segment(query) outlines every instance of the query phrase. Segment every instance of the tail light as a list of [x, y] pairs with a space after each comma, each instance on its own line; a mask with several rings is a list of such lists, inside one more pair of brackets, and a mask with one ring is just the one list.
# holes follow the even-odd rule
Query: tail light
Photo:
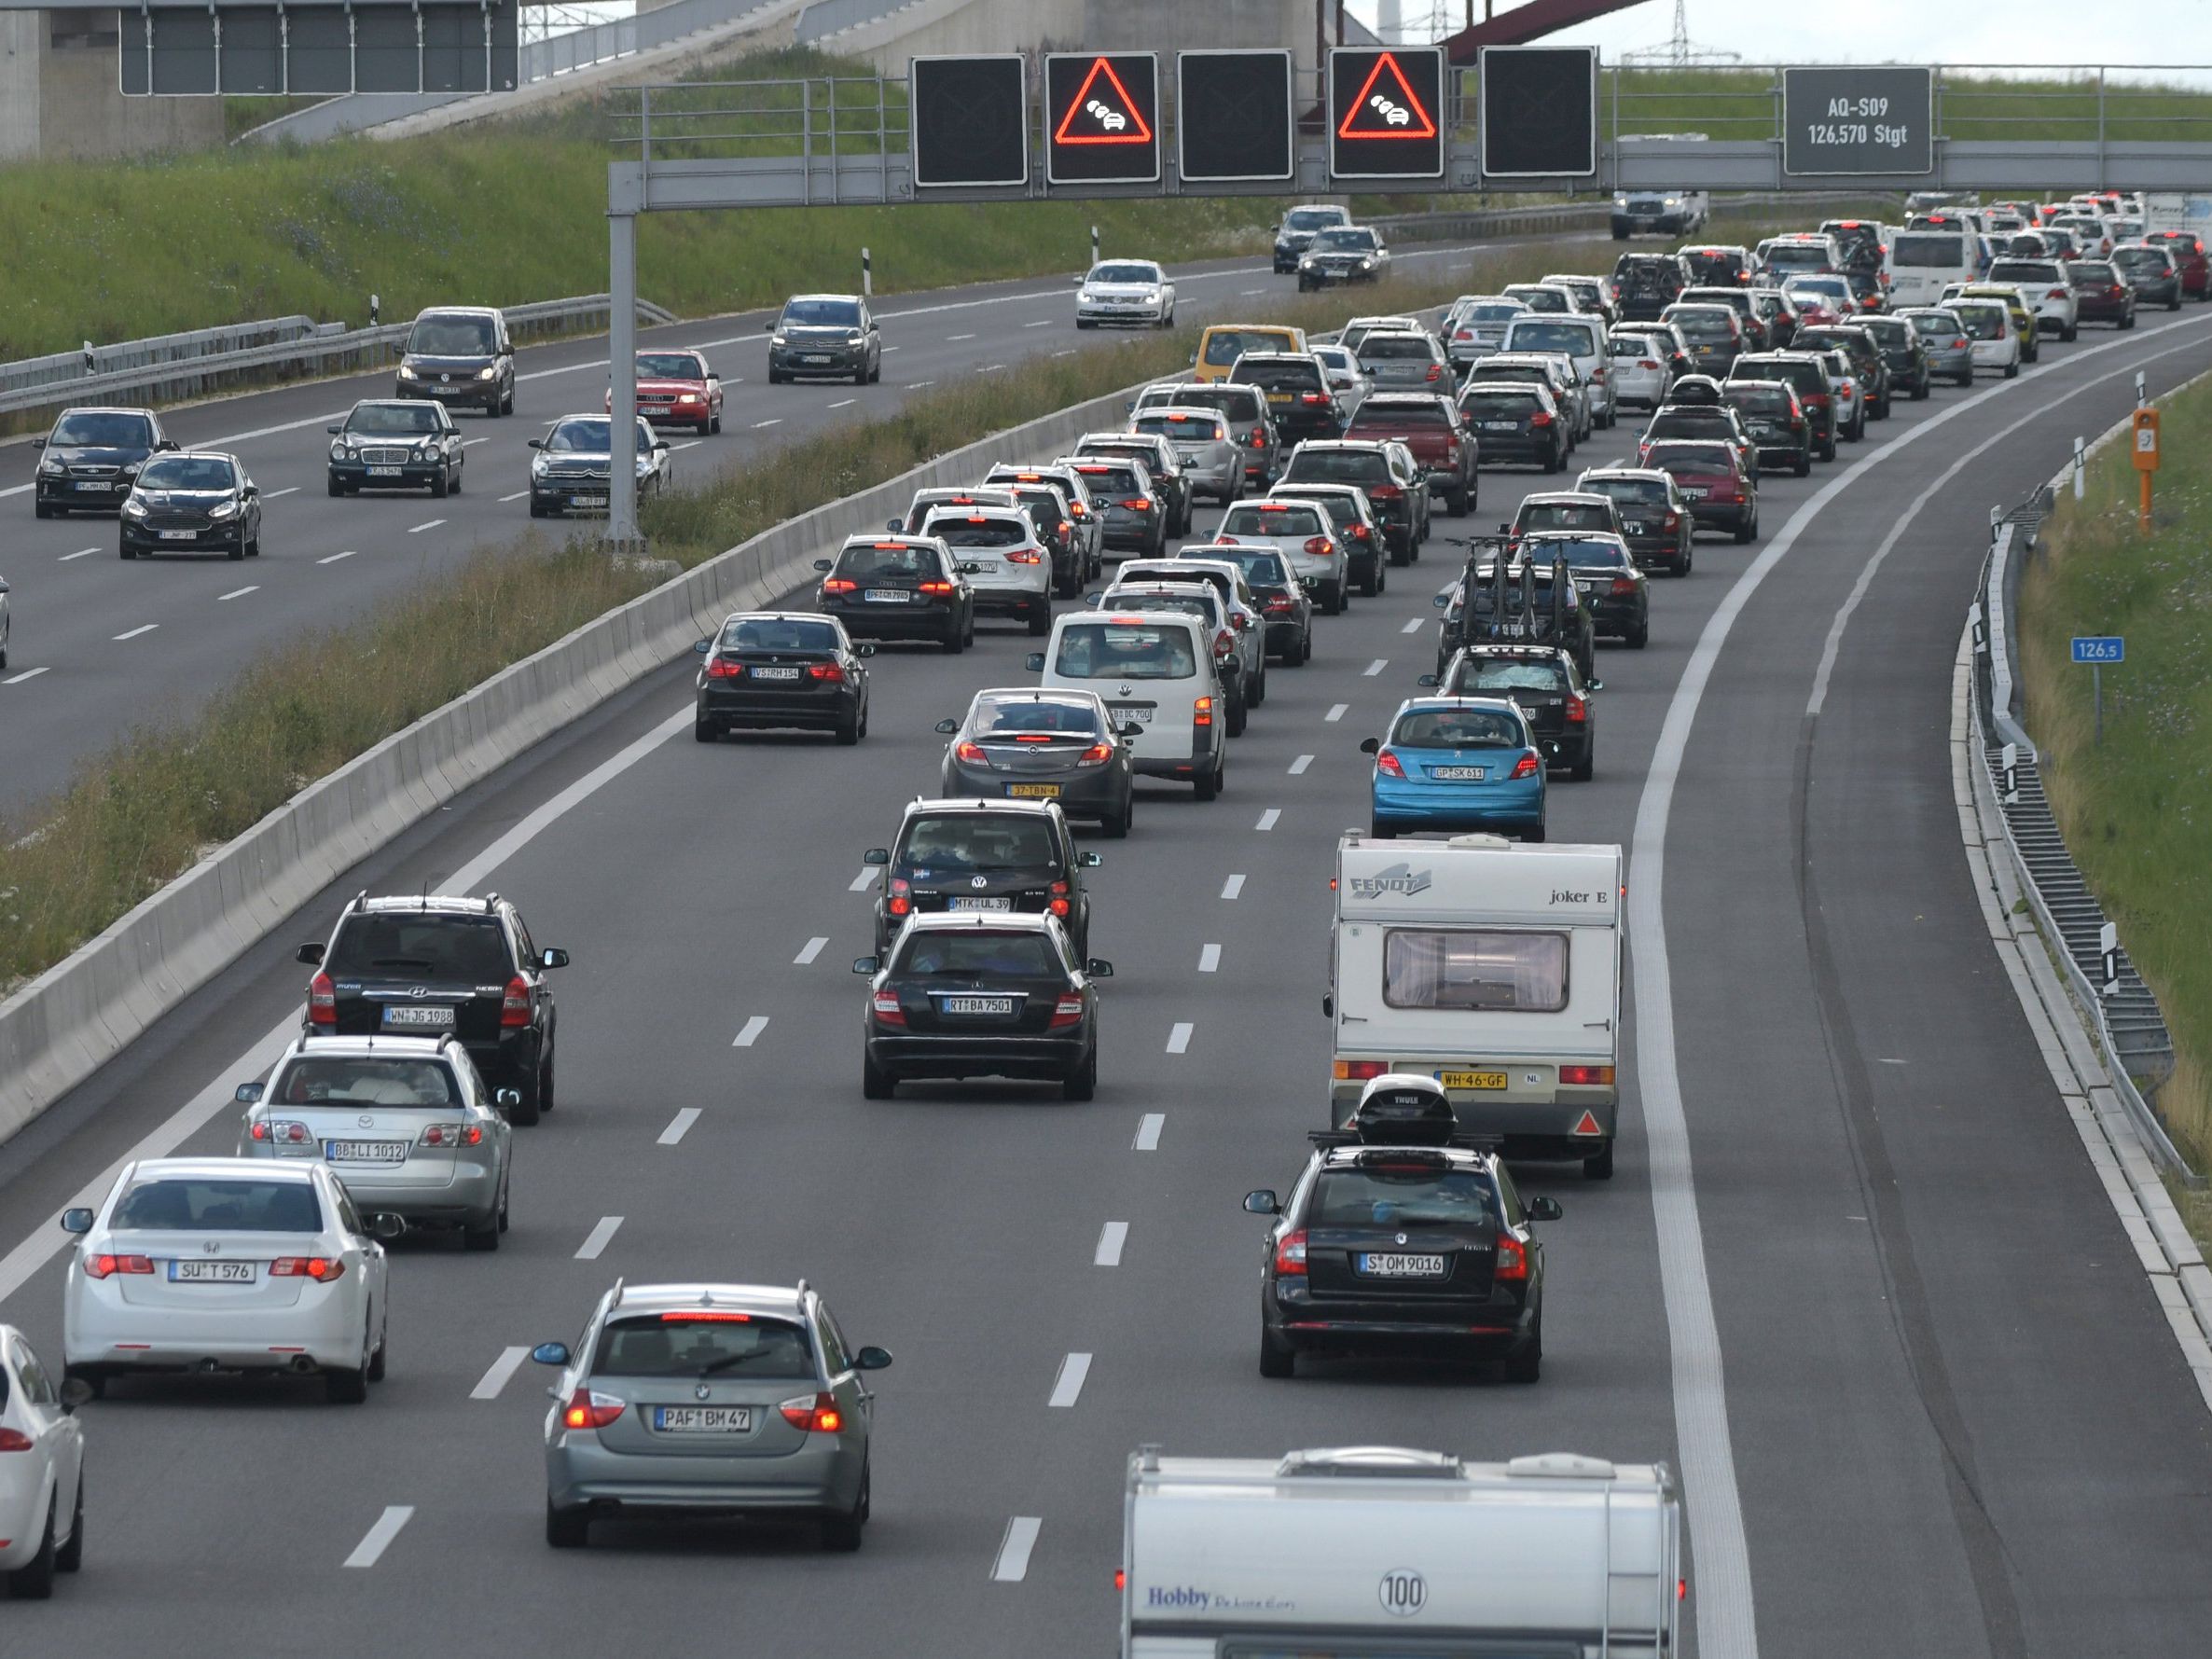
[[1952, 349], [1958, 350], [1967, 349], [1969, 342], [1964, 337], [1954, 339]]
[[1146, 496], [1136, 496], [1123, 500], [1121, 505], [1126, 508], [1136, 511], [1151, 511], [1154, 504], [1151, 498]]
[[1320, 405], [1326, 401], [1326, 394], [1319, 393], [1306, 393], [1300, 395], [1301, 404], [1309, 405]]
[[1217, 532], [1214, 545], [1230, 546], [1237, 546], [1241, 545], [1237, 536], [1224, 532]]
[[270, 1262], [270, 1278], [306, 1278], [320, 1283], [331, 1282], [343, 1275], [346, 1269], [343, 1261], [317, 1256], [313, 1257], [283, 1257]]
[[2064, 299], [2067, 297], [2068, 292], [2066, 288], [2053, 288], [2048, 291], [2046, 297], [2053, 299]]
[[1305, 1229], [1297, 1229], [1284, 1235], [1278, 1241], [1275, 1255], [1275, 1269], [1278, 1277], [1303, 1277], [1306, 1275], [1307, 1235]]
[[1644, 359], [1639, 359], [1638, 365], [1640, 370], [1657, 371], [1661, 366], [1655, 360]]
[[1792, 415], [1790, 423], [1790, 431], [1798, 432], [1804, 430], [1804, 422], [1801, 416]]
[[20, 1431], [12, 1429], [0, 1429], [0, 1453], [16, 1452], [27, 1452], [33, 1449], [34, 1444], [30, 1437]]
[[1113, 756], [1113, 747], [1111, 743], [1100, 742], [1086, 749], [1076, 760], [1078, 767], [1089, 767], [1106, 764]]
[[1441, 366], [1431, 364], [1428, 369], [1424, 378], [1426, 382], [1436, 382], [1442, 378], [1442, 369]]
[[1071, 505], [1071, 512], [1073, 518], [1080, 519], [1088, 516], [1088, 509], [1082, 502], [1072, 502]]
[[1378, 773], [1402, 780], [1406, 777], [1402, 763], [1391, 750], [1385, 748], [1378, 752], [1376, 758], [1376, 767]]
[[1215, 636], [1214, 648], [1217, 657], [1225, 658], [1234, 652], [1236, 644], [1236, 637], [1233, 629], [1224, 629]]
[[833, 576], [825, 579], [822, 585], [822, 591], [826, 594], [836, 593], [850, 593], [857, 590], [858, 583], [851, 579]]
[[[971, 740], [962, 740], [955, 746], [955, 758], [962, 762], [975, 764], [984, 764], [987, 757], [979, 745]], [[894, 882], [894, 889], [904, 886], [904, 882]]]
[[1497, 1257], [1493, 1279], [1510, 1282], [1526, 1282], [1528, 1277], [1528, 1265], [1526, 1247], [1512, 1233], [1500, 1232], [1498, 1237]]
[[1249, 441], [1251, 447], [1257, 449], [1265, 447], [1265, 428], [1254, 427], [1250, 433]]
[[1080, 994], [1070, 992], [1058, 996], [1048, 1028], [1052, 1030], [1065, 1030], [1079, 1025], [1084, 1014], [1084, 1001]]
[[[893, 878], [889, 884], [888, 913], [893, 916], [906, 916], [912, 910], [909, 884], [905, 878]], [[976, 752], [976, 758], [982, 758], [979, 748]], [[962, 747], [972, 748], [975, 747], [971, 744]]]
[[1671, 531], [1678, 529], [1680, 525], [1680, 514], [1669, 510], [1665, 518], [1663, 526], [1665, 530]]
[[922, 581], [919, 586], [919, 591], [925, 594], [947, 596], [953, 593], [954, 588], [950, 581]]
[[1716, 491], [1716, 499], [1724, 502], [1741, 504], [1745, 499], [1741, 487], [1732, 486], [1722, 491]]
[[1564, 1065], [1559, 1069], [1558, 1081], [1563, 1085], [1592, 1086], [1610, 1086], [1614, 1084], [1615, 1069], [1611, 1066], [1580, 1065]]
[[87, 1253], [82, 1260], [87, 1276], [95, 1279], [103, 1279], [114, 1274], [151, 1275], [154, 1271], [151, 1260], [145, 1255], [122, 1255], [108, 1253]]
[[1293, 601], [1288, 594], [1268, 597], [1264, 602], [1264, 612], [1269, 615], [1288, 615], [1293, 613]]
[[481, 1126], [471, 1124], [432, 1125], [424, 1127], [418, 1143], [425, 1147], [447, 1148], [480, 1145], [485, 1138]]
[[1570, 725], [1587, 724], [1588, 706], [1585, 698], [1571, 694], [1567, 699], [1565, 707], [1565, 719]]
[[1461, 340], [1468, 340], [1474, 338], [1472, 331], [1462, 327], [1455, 332], [1455, 339]]
[[896, 992], [886, 989], [876, 991], [872, 996], [872, 1010], [877, 1022], [883, 1026], [904, 1028], [907, 1023]]
[[1624, 576], [1617, 576], [1611, 581], [1611, 591], [1613, 596], [1633, 596], [1636, 590], [1636, 585], [1633, 579]]
[[1403, 495], [1403, 488], [1390, 483], [1373, 487], [1367, 491], [1371, 498], [1385, 500], [1398, 500]]
[[569, 1429], [601, 1430], [614, 1423], [625, 1410], [625, 1402], [620, 1398], [578, 1387], [572, 1395], [562, 1412], [562, 1424]]
[[1532, 751], [1523, 754], [1514, 767], [1510, 776], [1514, 779], [1522, 779], [1537, 775], [1541, 765], [1541, 760], [1537, 753]]
[[249, 1131], [251, 1140], [274, 1144], [307, 1144], [311, 1139], [307, 1126], [302, 1122], [283, 1120], [255, 1121]]
[[709, 661], [706, 668], [706, 677], [714, 680], [730, 680], [742, 678], [746, 671], [745, 664], [716, 658]]
[[335, 1027], [337, 1020], [335, 1005], [335, 986], [327, 973], [319, 972], [311, 982], [309, 993], [309, 1020], [311, 1025]]
[[1353, 539], [1361, 541], [1372, 540], [1370, 529], [1365, 524], [1356, 524], [1350, 529]]
[[847, 677], [840, 664], [809, 664], [808, 671], [809, 678], [818, 682], [838, 684], [844, 683]]
[[1065, 879], [1051, 882], [1049, 908], [1054, 916], [1064, 919], [1070, 915], [1071, 906], [1069, 898], [1070, 885]]
[[529, 986], [521, 976], [516, 975], [507, 982], [503, 997], [500, 1023], [503, 1029], [521, 1028], [531, 1024], [532, 1012]]
[[1306, 539], [1303, 551], [1307, 555], [1316, 558], [1327, 558], [1333, 550], [1333, 544], [1327, 535], [1316, 535]]
[[1370, 1081], [1384, 1074], [1389, 1068], [1388, 1062], [1376, 1060], [1335, 1060], [1333, 1066], [1333, 1074], [1336, 1081]]
[[1529, 422], [1532, 428], [1547, 428], [1553, 424], [1554, 417], [1547, 411], [1539, 410], [1529, 417]]
[[2108, 295], [2113, 297], [2119, 297], [2122, 296], [2124, 291], [2121, 284], [2116, 283], [2109, 286]]
[[779, 1409], [785, 1420], [793, 1426], [808, 1432], [837, 1433], [844, 1428], [842, 1413], [832, 1394], [820, 1392], [809, 1396], [802, 1396], [781, 1403]]
[[1211, 727], [1214, 698], [1210, 696], [1203, 696], [1195, 699], [1193, 722], [1195, 727]]

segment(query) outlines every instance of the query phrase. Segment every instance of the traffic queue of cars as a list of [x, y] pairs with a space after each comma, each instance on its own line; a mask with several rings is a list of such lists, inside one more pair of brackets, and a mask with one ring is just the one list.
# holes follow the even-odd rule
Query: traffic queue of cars
[[[1940, 377], [2019, 367], [1978, 347], [2037, 338], [2042, 298], [1998, 277], [1896, 311], [1858, 290], [1827, 322], [1793, 284], [1846, 272], [1828, 232], [1807, 261], [1795, 242], [1622, 257], [1611, 279], [1565, 274], [1423, 315], [1356, 317], [1330, 342], [1271, 324], [1210, 327], [1190, 376], [1143, 389], [1123, 430], [1092, 433], [1057, 458], [1004, 457], [973, 485], [919, 491], [906, 515], [818, 560], [813, 607], [737, 613], [696, 646], [695, 735], [797, 726], [860, 742], [887, 645], [961, 651], [1000, 622], [1042, 641], [1025, 684], [988, 684], [935, 723], [946, 742], [934, 785], [873, 850], [873, 949], [851, 963], [863, 979], [860, 1095], [883, 1100], [907, 1083], [1002, 1076], [1088, 1101], [1098, 1086], [1104, 980], [1081, 822], [1117, 840], [1132, 832], [1141, 781], [1185, 782], [1205, 802], [1226, 787], [1230, 747], [1266, 700], [1269, 673], [1310, 662], [1334, 617], [1417, 560], [1444, 520], [1476, 512], [1483, 469], [1563, 470], [1580, 444], [1640, 404], [1651, 411], [1631, 463], [1585, 468], [1572, 489], [1530, 493], [1497, 534], [1448, 539], [1465, 554], [1442, 593], [1435, 668], [1370, 739], [1369, 831], [1340, 845], [1329, 1014], [1339, 1030], [1328, 1118], [1290, 1191], [1254, 1190], [1244, 1208], [1273, 1222], [1263, 1251], [1260, 1372], [1288, 1377], [1303, 1353], [1409, 1352], [1500, 1361], [1514, 1382], [1540, 1377], [1545, 1254], [1532, 1225], [1560, 1216], [1556, 1200], [1519, 1195], [1509, 1157], [1572, 1158], [1592, 1180], [1612, 1175], [1620, 954], [1617, 849], [1514, 847], [1546, 840], [1549, 783], [1595, 774], [1600, 635], [1640, 649], [1655, 625], [1652, 576], [1689, 576], [1700, 531], [1755, 541], [1762, 474], [1804, 475]], [[33, 1596], [82, 1558], [81, 1405], [119, 1379], [176, 1373], [276, 1373], [316, 1378], [332, 1403], [362, 1403], [386, 1373], [390, 1239], [421, 1231], [495, 1252], [511, 1220], [515, 1137], [556, 1107], [558, 947], [540, 947], [510, 898], [362, 892], [313, 943], [300, 1029], [264, 1077], [240, 1083], [237, 1154], [128, 1162], [96, 1205], [68, 1210], [61, 1380], [0, 1325], [0, 1575]], [[892, 1355], [850, 1343], [817, 1290], [798, 1285], [615, 1283], [593, 1306], [581, 1338], [532, 1350], [560, 1376], [544, 1427], [548, 1544], [581, 1546], [595, 1518], [639, 1513], [809, 1516], [829, 1549], [857, 1549], [871, 1509], [869, 1375]], [[332, 489], [460, 485], [449, 404], [511, 413], [511, 352], [496, 321], [408, 357], [432, 396], [365, 401], [334, 434]], [[234, 512], [253, 499], [235, 460], [174, 449], [144, 410], [74, 411], [55, 431], [141, 491], [163, 465], [228, 463]], [[720, 420], [720, 385], [696, 353], [657, 353], [656, 397], [704, 432]], [[866, 311], [806, 325], [859, 335], [833, 364], [786, 307], [787, 371], [876, 372]], [[1420, 898], [1388, 842], [1438, 833], [1436, 891], [1384, 937], [1372, 906]], [[1512, 1076], [1470, 1032], [1490, 1018], [1585, 1032], [1574, 1053], [1518, 1038]], [[1543, 892], [1603, 911], [1528, 933]], [[1201, 492], [1225, 508], [1210, 539], [1185, 540]]]

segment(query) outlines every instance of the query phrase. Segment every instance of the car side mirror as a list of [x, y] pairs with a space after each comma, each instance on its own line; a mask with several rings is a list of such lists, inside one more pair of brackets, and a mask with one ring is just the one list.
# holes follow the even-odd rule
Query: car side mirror
[[1324, 993], [1321, 1004], [1321, 1008], [1325, 1017], [1334, 1017], [1334, 1000], [1333, 993]]
[[1592, 679], [1584, 682], [1584, 690], [1590, 692], [1601, 691], [1604, 687], [1604, 681], [1597, 679]]
[[1500, 522], [1498, 526], [1498, 532], [1501, 535], [1511, 535], [1512, 528], [1509, 522]]
[[[47, 446], [48, 439], [45, 436], [39, 436], [33, 439], [31, 447], [35, 450], [43, 450]], [[336, 431], [336, 427], [330, 430]]]
[[880, 966], [880, 959], [873, 955], [855, 958], [850, 967], [854, 975], [871, 976], [878, 971]]
[[1259, 1189], [1247, 1194], [1241, 1205], [1246, 1212], [1261, 1215], [1277, 1215], [1280, 1213], [1280, 1208], [1277, 1194], [1272, 1189]]
[[861, 1348], [852, 1358], [852, 1369], [859, 1371], [871, 1371], [888, 1368], [893, 1362], [893, 1356], [887, 1350], [879, 1347], [868, 1346]]
[[532, 438], [527, 441], [527, 448], [535, 450], [545, 449], [545, 440], [541, 438]]
[[333, 435], [339, 435], [342, 430], [342, 426], [336, 424], [332, 424], [325, 427], [326, 433]]
[[547, 947], [541, 954], [540, 964], [543, 969], [549, 970], [563, 968], [570, 964], [571, 959], [570, 953], [563, 947]]
[[1359, 746], [1361, 753], [1372, 755], [1377, 753], [1380, 748], [1380, 740], [1375, 737], [1370, 737], [1363, 740]]
[[1431, 603], [1437, 608], [1445, 608], [1448, 605], [1450, 597], [1449, 593], [1439, 593], [1431, 596]]
[[250, 1106], [260, 1102], [264, 1094], [264, 1085], [258, 1081], [239, 1085], [234, 1093], [234, 1102]]
[[864, 864], [878, 866], [888, 865], [891, 857], [888, 849], [877, 848], [869, 850], [864, 853]]
[[71, 1415], [94, 1397], [92, 1387], [85, 1378], [73, 1376], [64, 1379], [58, 1391], [58, 1399], [64, 1415]]
[[502, 1088], [495, 1091], [494, 1099], [495, 1106], [504, 1112], [510, 1111], [520, 1104], [520, 1091], [511, 1088]]
[[773, 333], [776, 326], [776, 319], [767, 319], [763, 325], [764, 332]]
[[61, 1215], [59, 1224], [64, 1232], [80, 1236], [90, 1232], [94, 1219], [94, 1211], [89, 1208], [76, 1207], [65, 1210]]
[[713, 642], [710, 639], [700, 639], [694, 643], [693, 649], [695, 653], [702, 655], [710, 654], [713, 647]]
[[1530, 1219], [1543, 1221], [1555, 1221], [1560, 1219], [1563, 1213], [1562, 1208], [1556, 1199], [1549, 1196], [1536, 1196], [1528, 1201], [1527, 1210]]
[[904, 527], [902, 519], [895, 517], [886, 520], [886, 530], [893, 533], [898, 533], [902, 532]]
[[1103, 591], [1094, 591], [1085, 595], [1085, 604], [1091, 608], [1098, 608], [1102, 602], [1104, 596]]
[[941, 735], [953, 735], [959, 730], [959, 722], [952, 719], [944, 719], [935, 724], [933, 730]]
[[378, 1239], [389, 1241], [397, 1239], [408, 1230], [408, 1224], [402, 1216], [392, 1212], [376, 1212], [367, 1219], [368, 1231]]
[[826, 573], [833, 569], [834, 560], [827, 559], [818, 559], [813, 561], [813, 567], [817, 572]]
[[325, 947], [323, 943], [306, 943], [297, 947], [296, 952], [296, 960], [304, 964], [320, 965], [324, 961]]
[[1041, 653], [1029, 653], [1025, 657], [1025, 666], [1028, 671], [1040, 672], [1044, 671], [1045, 664], [1044, 655]]
[[1113, 963], [1102, 959], [1090, 959], [1086, 961], [1085, 970], [1087, 975], [1096, 978], [1106, 978], [1114, 976]]
[[854, 646], [854, 652], [856, 656], [864, 658], [874, 657], [878, 652], [878, 646], [873, 643], [860, 643]]
[[1103, 864], [1102, 855], [1095, 850], [1085, 850], [1078, 855], [1078, 866], [1086, 868], [1099, 867]]
[[1427, 673], [1418, 677], [1417, 684], [1424, 687], [1434, 687], [1442, 684], [1439, 676], [1433, 673]]
[[1117, 735], [1126, 740], [1133, 740], [1142, 737], [1145, 728], [1138, 723], [1130, 722], [1120, 727]]
[[535, 1362], [548, 1366], [566, 1367], [571, 1362], [571, 1351], [565, 1343], [559, 1342], [548, 1342], [537, 1346], [531, 1350], [530, 1358]]
[[960, 563], [957, 567], [958, 573], [962, 575], [971, 575], [981, 574], [982, 568], [979, 564], [972, 561]]
[[657, 452], [669, 449], [670, 446], [668, 440], [657, 438], [653, 447]]

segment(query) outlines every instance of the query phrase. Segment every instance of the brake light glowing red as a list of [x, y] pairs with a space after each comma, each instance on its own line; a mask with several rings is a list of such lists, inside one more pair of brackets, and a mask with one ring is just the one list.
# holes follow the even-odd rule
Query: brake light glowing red
[[[0, 1453], [31, 1451], [34, 1444], [30, 1437], [21, 1431], [14, 1429], [0, 1429]], [[0, 1539], [0, 1546], [4, 1546], [11, 1541]]]
[[483, 1142], [484, 1133], [481, 1126], [471, 1124], [432, 1125], [425, 1127], [419, 1139], [421, 1144], [427, 1147], [441, 1148], [479, 1145]]
[[809, 677], [816, 682], [834, 683], [844, 683], [846, 676], [841, 666], [835, 663], [809, 665], [808, 669]]
[[572, 1395], [561, 1413], [564, 1428], [578, 1430], [601, 1430], [615, 1422], [627, 1407], [619, 1397], [603, 1394], [579, 1387]]
[[[955, 746], [955, 756], [960, 761], [981, 765], [986, 759], [985, 753], [979, 745], [971, 740], [962, 740]], [[893, 882], [894, 890], [904, 886], [904, 882]]]
[[1071, 910], [1069, 883], [1063, 879], [1051, 882], [1049, 908], [1052, 914], [1062, 919], [1068, 918]]
[[746, 671], [744, 663], [726, 660], [718, 657], [709, 661], [706, 667], [706, 677], [714, 680], [741, 679]]
[[1559, 1070], [1559, 1082], [1563, 1085], [1592, 1086], [1611, 1086], [1614, 1081], [1616, 1070], [1611, 1066], [1583, 1065], [1563, 1065]]
[[[892, 878], [889, 884], [888, 913], [893, 916], [904, 916], [909, 913], [912, 907], [909, 883], [903, 878]], [[982, 753], [978, 748], [975, 758], [980, 759]], [[972, 744], [962, 747], [974, 748]], [[963, 759], [970, 757], [962, 755]]]
[[834, 576], [825, 579], [822, 585], [823, 593], [850, 593], [857, 590], [858, 585], [854, 580]]
[[1335, 1060], [1333, 1066], [1333, 1074], [1337, 1081], [1369, 1081], [1385, 1073], [1389, 1069], [1389, 1062], [1377, 1060]]
[[311, 1025], [335, 1027], [337, 1020], [335, 1003], [335, 986], [327, 973], [319, 972], [311, 982], [309, 993], [309, 1018]]
[[1213, 716], [1213, 697], [1203, 696], [1195, 699], [1193, 722], [1195, 727], [1210, 727]]
[[837, 1433], [843, 1427], [842, 1414], [833, 1395], [827, 1392], [820, 1392], [810, 1396], [803, 1396], [781, 1403], [778, 1408], [785, 1420], [793, 1426], [808, 1432]]
[[1547, 411], [1538, 410], [1530, 416], [1529, 422], [1532, 428], [1546, 428], [1554, 423], [1554, 416]]
[[1373, 499], [1396, 500], [1402, 497], [1403, 493], [1403, 488], [1391, 483], [1369, 487], [1368, 493]]
[[528, 983], [518, 975], [507, 981], [504, 993], [501, 1013], [501, 1026], [505, 1029], [522, 1028], [531, 1024], [532, 1010]]
[[346, 1269], [343, 1261], [321, 1257], [284, 1257], [272, 1261], [270, 1269], [270, 1278], [306, 1278], [320, 1283], [326, 1283], [342, 1277]]
[[1440, 380], [1442, 376], [1442, 369], [1441, 366], [1431, 364], [1424, 376], [1426, 381], [1434, 382]]
[[1633, 596], [1636, 590], [1636, 584], [1632, 578], [1624, 576], [1615, 576], [1611, 585], [1611, 593], [1615, 596]]
[[1385, 748], [1378, 752], [1376, 758], [1376, 770], [1384, 775], [1403, 780], [1405, 775], [1402, 763], [1391, 750]]
[[115, 1274], [131, 1274], [151, 1275], [154, 1270], [150, 1258], [141, 1255], [87, 1252], [82, 1261], [87, 1276], [95, 1279], [103, 1279]]
[[1512, 779], [1522, 779], [1537, 775], [1541, 766], [1541, 759], [1533, 751], [1523, 754], [1514, 767], [1511, 774]]
[[1307, 1235], [1305, 1229], [1297, 1229], [1284, 1235], [1279, 1239], [1275, 1254], [1275, 1269], [1278, 1277], [1302, 1277], [1306, 1276]]
[[1114, 749], [1111, 743], [1101, 742], [1090, 746], [1077, 758], [1076, 765], [1082, 768], [1106, 764], [1112, 757]]
[[919, 591], [926, 594], [938, 595], [950, 595], [954, 590], [953, 586], [949, 581], [933, 580], [919, 583]]
[[295, 1121], [265, 1120], [254, 1123], [250, 1131], [252, 1139], [274, 1143], [290, 1144], [304, 1144], [311, 1139], [306, 1124]]

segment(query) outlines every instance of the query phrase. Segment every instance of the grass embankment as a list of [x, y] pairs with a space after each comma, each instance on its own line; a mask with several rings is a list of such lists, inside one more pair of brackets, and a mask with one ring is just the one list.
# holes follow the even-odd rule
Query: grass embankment
[[[559, 546], [537, 532], [473, 556], [456, 571], [366, 619], [286, 643], [246, 671], [198, 714], [173, 727], [141, 730], [86, 762], [62, 795], [0, 826], [0, 995], [58, 961], [200, 858], [374, 743], [649, 587], [650, 576], [614, 566], [586, 535]], [[689, 567], [794, 516], [888, 478], [981, 435], [1185, 366], [1196, 329], [1141, 334], [909, 398], [896, 415], [841, 427], [648, 505], [643, 521], [656, 553]], [[1488, 290], [1576, 262], [1555, 246], [1506, 249], [1370, 291], [1268, 300], [1265, 316], [1322, 331], [1351, 313], [1439, 305], [1458, 292]], [[1720, 221], [1727, 235], [1772, 234], [1778, 221]], [[1585, 264], [1611, 263], [1610, 247]]]
[[[2068, 848], [2160, 1003], [2175, 1041], [2177, 1065], [2156, 1097], [2172, 1135], [2198, 1171], [2212, 1170], [2212, 955], [2205, 950], [2205, 915], [2212, 910], [2212, 383], [2201, 383], [2164, 404], [2153, 530], [2137, 532], [2137, 482], [2127, 446], [2109, 445], [2090, 466], [2082, 503], [2065, 491], [2021, 583], [2020, 625], [2027, 728], [2041, 753], [2044, 783]], [[2096, 744], [2090, 671], [2071, 664], [2068, 639], [2075, 634], [2123, 634], [2128, 660], [2104, 671], [2104, 742]], [[2198, 1235], [2212, 1239], [2212, 1204], [2196, 1209]]]

